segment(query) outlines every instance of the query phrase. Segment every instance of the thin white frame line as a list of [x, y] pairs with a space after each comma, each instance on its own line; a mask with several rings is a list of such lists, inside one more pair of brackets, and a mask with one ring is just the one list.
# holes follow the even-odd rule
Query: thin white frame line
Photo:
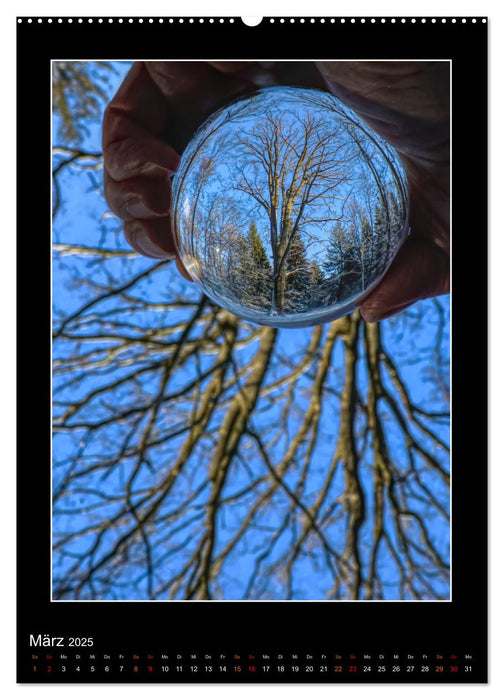
[[53, 161], [53, 124], [54, 120], [53, 115], [53, 91], [52, 87], [53, 65], [53, 61], [51, 58], [49, 71], [50, 99], [50, 148], [49, 161], [51, 165], [49, 174], [50, 182], [50, 209], [49, 213], [50, 221], [50, 248], [49, 252], [50, 286], [50, 318], [51, 320], [49, 333], [50, 351], [50, 415], [49, 415], [50, 427], [50, 494], [49, 492], [50, 504], [50, 597], [50, 602], [56, 602], [53, 598], [53, 487], [53, 378], [53, 344], [52, 333], [53, 311], [53, 183], [52, 179]]
[[[288, 600], [279, 599], [261, 600], [231, 599], [193, 600], [181, 599], [167, 599], [157, 600], [135, 599], [106, 600], [102, 599], [79, 599], [53, 600], [53, 559], [52, 532], [53, 516], [52, 501], [53, 481], [52, 428], [53, 424], [52, 415], [53, 404], [52, 387], [52, 332], [50, 336], [51, 349], [50, 354], [51, 361], [50, 372], [50, 432], [51, 436], [50, 453], [50, 570], [50, 603], [200, 603], [289, 603], [293, 604], [316, 603], [336, 604], [341, 603], [408, 603], [447, 604], [453, 602], [453, 561], [452, 557], [453, 537], [453, 485], [452, 462], [452, 292], [451, 288], [452, 274], [452, 173], [452, 104], [453, 90], [452, 79], [453, 59], [410, 59], [402, 58], [400, 59], [351, 59], [356, 62], [397, 62], [401, 61], [416, 62], [448, 62], [450, 66], [450, 230], [450, 395], [450, 441], [449, 445], [450, 465], [450, 597], [446, 599], [405, 600], [401, 599], [371, 600], [344, 600], [310, 599]], [[204, 62], [204, 59], [97, 59], [65, 59], [59, 58], [50, 60], [50, 78], [51, 92], [50, 97], [51, 119], [50, 161], [52, 164], [53, 135], [52, 102], [52, 66], [55, 61], [87, 62], [110, 61], [121, 63], [158, 60], [174, 62]], [[51, 287], [50, 291], [51, 315], [52, 320], [52, 249], [53, 241], [52, 231], [53, 227], [52, 210], [52, 172], [51, 170], [50, 207], [50, 279]], [[308, 62], [318, 60], [337, 62], [348, 62], [350, 59], [269, 59], [263, 58], [262, 61], [291, 62]], [[218, 59], [222, 62], [243, 61], [252, 59]]]

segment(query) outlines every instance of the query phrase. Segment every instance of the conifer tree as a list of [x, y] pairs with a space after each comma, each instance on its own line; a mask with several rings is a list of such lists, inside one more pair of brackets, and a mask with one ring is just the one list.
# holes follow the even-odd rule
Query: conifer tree
[[310, 283], [312, 285], [318, 285], [322, 282], [323, 278], [323, 274], [316, 260], [312, 260], [309, 267]]
[[248, 256], [250, 264], [248, 272], [246, 272], [247, 280], [247, 287], [250, 294], [255, 295], [257, 301], [262, 306], [271, 304], [272, 286], [272, 267], [264, 246], [263, 242], [257, 230], [256, 224], [253, 220], [250, 225], [248, 233], [247, 242]]
[[391, 238], [394, 243], [398, 240], [402, 233], [404, 222], [404, 213], [401, 199], [396, 197], [393, 190], [390, 190], [388, 194], [390, 217]]
[[261, 238], [257, 230], [256, 222], [251, 222], [247, 236], [238, 235], [233, 243], [232, 255], [235, 259], [232, 265], [233, 279], [229, 281], [231, 287], [239, 298], [248, 306], [259, 306], [266, 309], [271, 305], [273, 281], [272, 276], [272, 267]]
[[388, 261], [390, 232], [387, 207], [375, 205], [374, 228], [375, 250], [374, 258], [375, 262], [375, 268], [378, 274], [379, 274]]
[[286, 278], [287, 286], [286, 284], [287, 307], [292, 309], [296, 307], [296, 303], [300, 301], [307, 290], [310, 283], [310, 265], [307, 258], [305, 247], [300, 234], [297, 231], [292, 237], [285, 262]]
[[339, 221], [331, 231], [331, 235], [324, 262], [323, 262], [322, 267], [326, 277], [332, 277], [339, 274], [341, 262], [343, 255], [343, 250], [345, 238], [345, 232], [342, 225]]
[[363, 216], [361, 218], [361, 253], [360, 257], [361, 271], [361, 286], [363, 291], [372, 279], [373, 280], [376, 275], [376, 262], [374, 258], [374, 248], [373, 233], [371, 225], [367, 217]]
[[252, 222], [250, 225], [248, 235], [248, 242], [252, 259], [256, 267], [265, 271], [271, 271], [271, 264], [268, 257], [261, 238], [258, 233], [256, 223]]
[[338, 279], [337, 294], [339, 299], [347, 294], [354, 293], [361, 282], [362, 272], [361, 253], [356, 227], [352, 223], [347, 231], [339, 221], [333, 229], [326, 256], [322, 266], [327, 277]]

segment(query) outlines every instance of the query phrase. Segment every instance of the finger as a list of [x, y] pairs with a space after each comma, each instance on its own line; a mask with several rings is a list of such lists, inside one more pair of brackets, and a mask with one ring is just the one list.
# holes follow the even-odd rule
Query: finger
[[285, 82], [279, 75], [279, 66], [278, 62], [233, 61], [232, 61], [210, 61], [209, 64], [222, 74], [235, 77], [245, 81], [255, 88], [263, 88], [278, 85]]
[[251, 65], [255, 66], [260, 65], [258, 62], [246, 61], [208, 61], [207, 63], [214, 68], [224, 74], [231, 73], [237, 73], [249, 69]]
[[174, 260], [177, 254], [177, 250], [171, 229], [170, 216], [156, 219], [137, 219], [125, 222], [124, 227], [124, 231], [125, 237], [129, 244], [138, 252], [148, 257], [160, 259], [167, 259]]
[[443, 249], [424, 237], [412, 235], [406, 240], [383, 279], [362, 304], [360, 309], [362, 317], [368, 322], [375, 322], [400, 311], [418, 300], [442, 294], [448, 293], [450, 288], [450, 266], [449, 257]]
[[[144, 132], [158, 138], [162, 133], [168, 112], [165, 98], [159, 87], [150, 75], [145, 62], [135, 62], [113, 98], [107, 107], [104, 118], [104, 126], [102, 134], [104, 152], [110, 143], [124, 139], [129, 133], [130, 125], [137, 125], [143, 128]], [[125, 122], [115, 119], [117, 114], [122, 114], [128, 118]], [[125, 125], [127, 130], [122, 130]]]
[[145, 66], [152, 80], [157, 86], [164, 98], [167, 105], [166, 112], [168, 117], [173, 109], [181, 105], [197, 110], [213, 109], [218, 103], [232, 95], [251, 87], [246, 81], [234, 77], [235, 69], [224, 75], [221, 70], [215, 69], [210, 63], [201, 61], [147, 61]]
[[449, 145], [450, 81], [448, 62], [439, 61], [423, 62], [399, 61], [325, 62], [321, 61], [317, 65], [331, 92], [339, 97], [349, 106], [353, 108], [383, 137], [401, 152], [411, 156], [437, 159], [445, 156]]
[[365, 112], [369, 110], [369, 116], [387, 121], [392, 114], [401, 114], [415, 117], [420, 113], [425, 120], [435, 122], [449, 112], [449, 63], [441, 61], [345, 61], [325, 62], [316, 62], [319, 69], [329, 86], [348, 97], [355, 107]]
[[129, 116], [115, 109], [109, 109], [106, 113], [104, 119], [104, 131], [115, 136], [104, 149], [104, 160], [106, 169], [114, 180], [121, 181], [131, 177], [141, 175], [147, 177], [163, 177], [167, 175], [173, 175], [179, 165], [180, 157], [170, 145], [160, 139], [153, 137], [142, 127], [132, 122]]
[[207, 63], [203, 62], [171, 61], [153, 61], [145, 64], [151, 78], [164, 96], [167, 113], [164, 130], [165, 137], [178, 152], [182, 152], [197, 128], [216, 110], [230, 101], [251, 91], [255, 86], [248, 79], [232, 74], [224, 74]]
[[104, 171], [104, 187], [105, 197], [112, 211], [123, 220], [128, 221], [135, 219], [155, 218], [168, 216], [171, 204], [171, 187], [169, 177], [152, 179], [140, 176], [117, 182], [111, 178], [107, 170]]
[[179, 272], [185, 279], [191, 282], [194, 281], [185, 268], [181, 260], [178, 256], [178, 253], [171, 230], [169, 216], [165, 219], [149, 220], [138, 220], [125, 222], [124, 227], [125, 238], [128, 242], [136, 251], [149, 258], [175, 260], [176, 265]]
[[220, 72], [233, 75], [251, 83], [256, 87], [261, 88], [273, 86], [286, 85], [321, 89], [326, 90], [327, 86], [317, 67], [313, 61], [263, 61], [259, 62], [253, 61], [218, 61], [209, 63]]

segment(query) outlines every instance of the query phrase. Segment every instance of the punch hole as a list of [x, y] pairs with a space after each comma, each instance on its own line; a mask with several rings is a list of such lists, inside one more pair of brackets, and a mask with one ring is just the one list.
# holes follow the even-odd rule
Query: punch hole
[[246, 25], [250, 27], [254, 27], [259, 25], [261, 22], [263, 18], [262, 17], [252, 16], [243, 16], [245, 17], [241, 17], [241, 21]]

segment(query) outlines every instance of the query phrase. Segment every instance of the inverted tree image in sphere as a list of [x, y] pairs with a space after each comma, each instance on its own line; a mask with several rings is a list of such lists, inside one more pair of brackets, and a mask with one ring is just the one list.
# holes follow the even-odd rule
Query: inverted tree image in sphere
[[319, 324], [342, 316], [357, 308], [384, 275], [408, 232], [408, 200], [406, 175], [395, 150], [337, 98], [320, 90], [279, 87], [263, 89], [218, 111], [200, 127], [185, 150], [173, 182], [173, 226], [181, 259], [188, 272], [212, 301], [244, 319], [265, 325], [292, 328]]

